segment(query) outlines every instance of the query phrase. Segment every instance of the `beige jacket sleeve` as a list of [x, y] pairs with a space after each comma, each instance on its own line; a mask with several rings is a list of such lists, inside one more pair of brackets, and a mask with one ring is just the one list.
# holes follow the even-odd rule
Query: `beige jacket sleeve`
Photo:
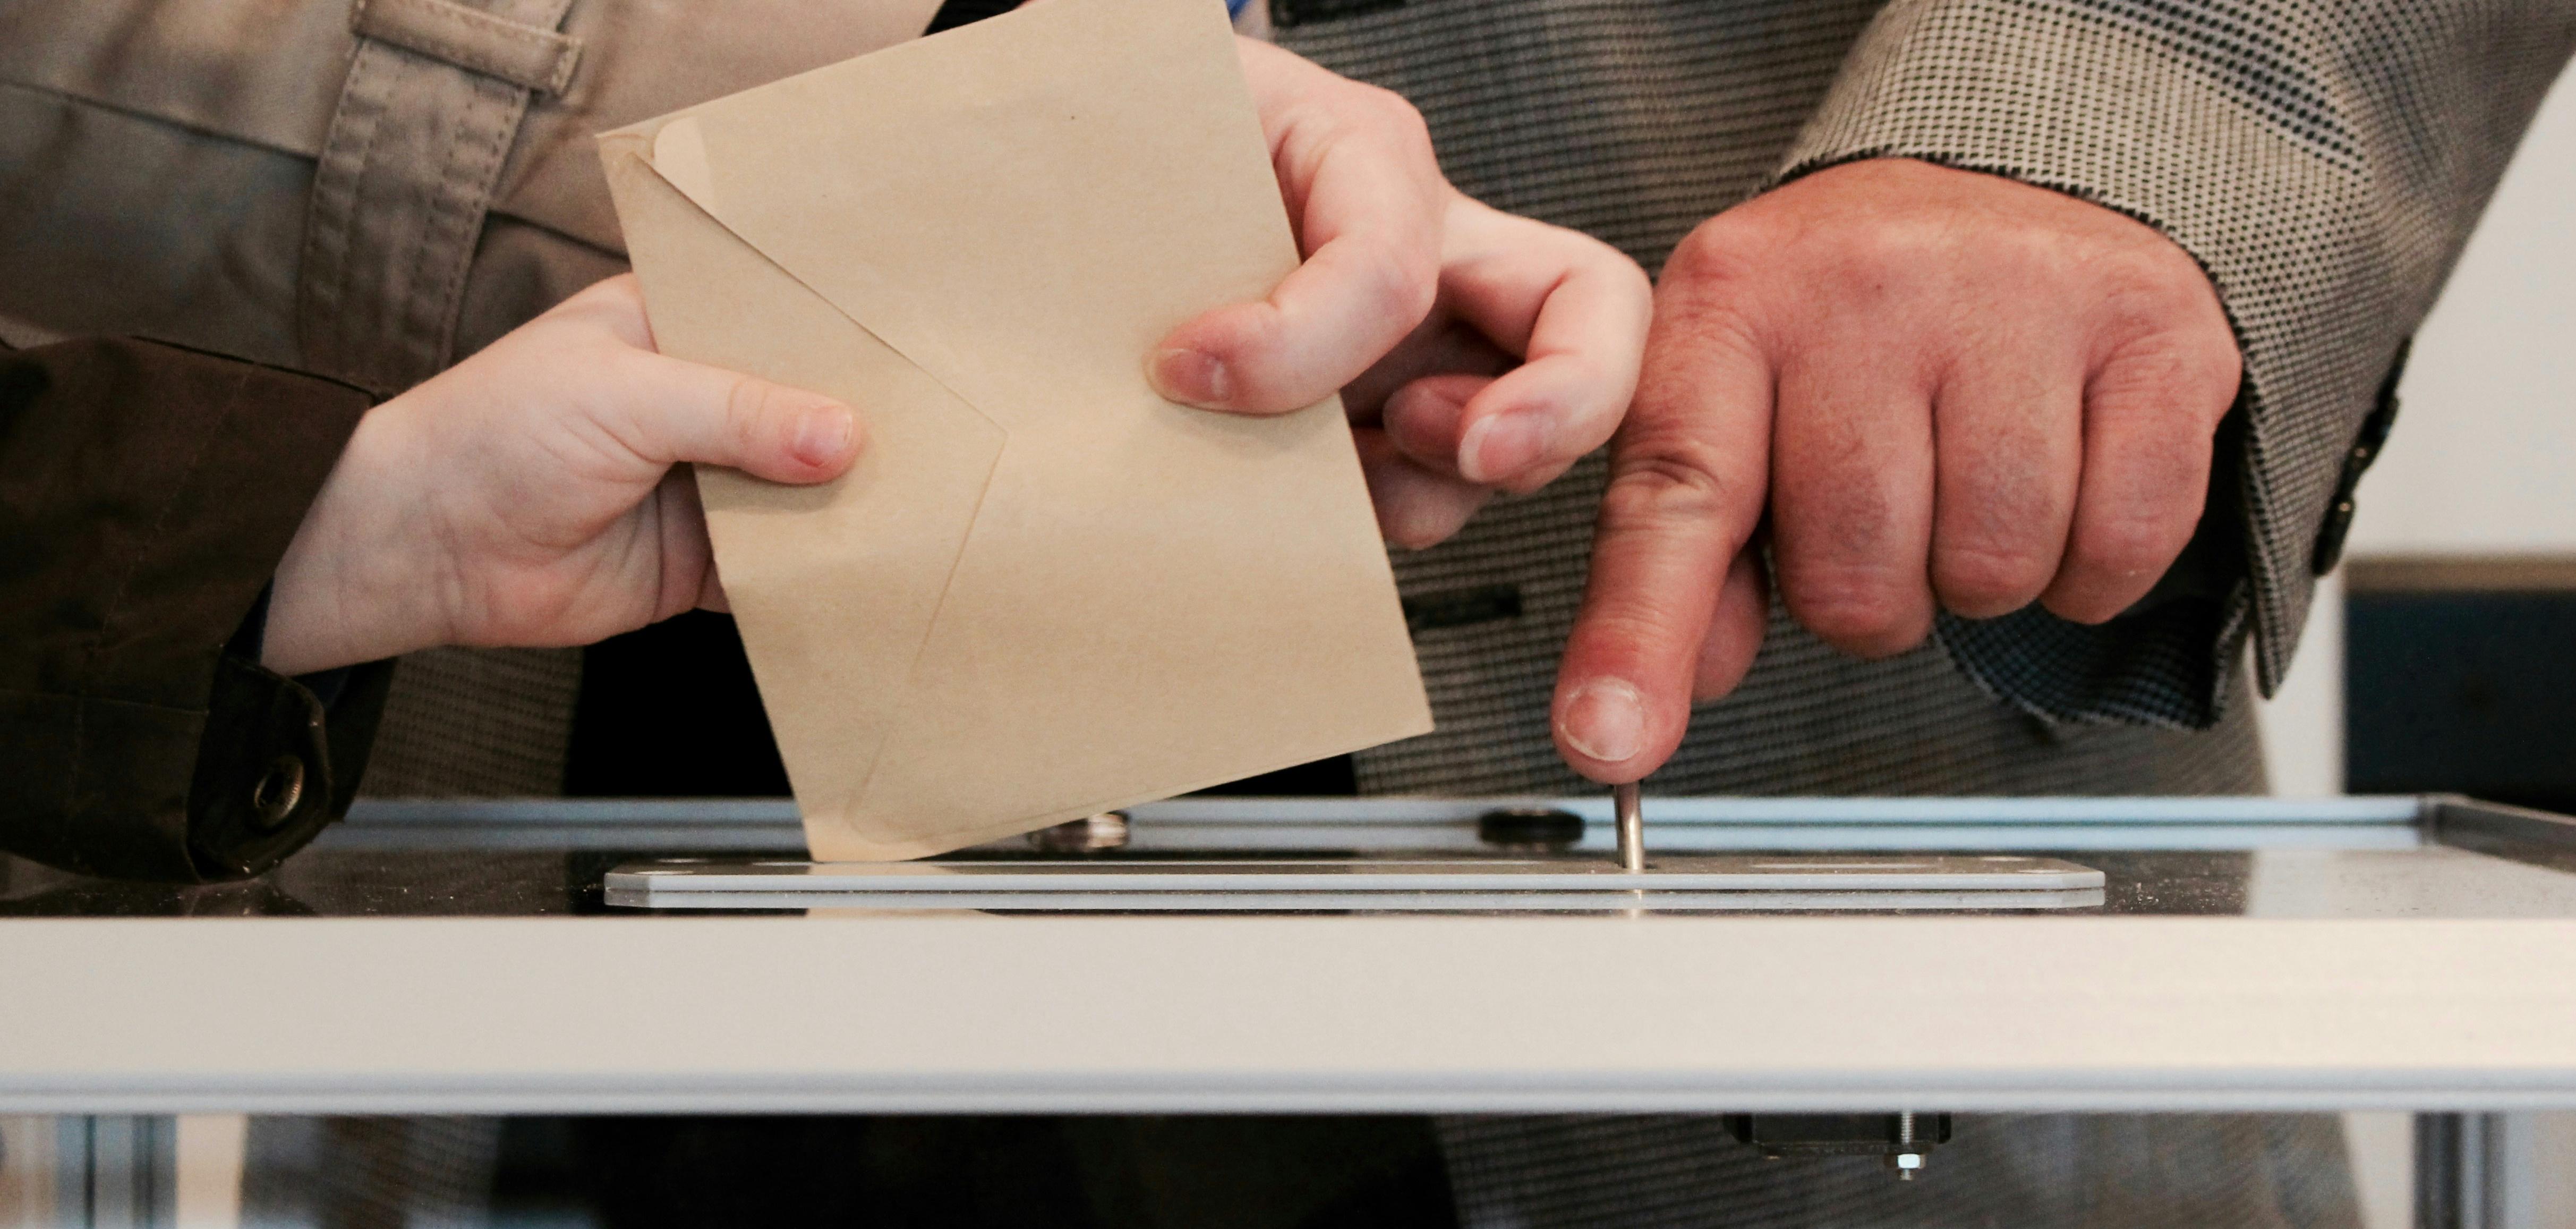
[[[137, 334], [335, 377], [386, 394], [418, 382], [585, 285], [625, 267], [591, 134], [918, 36], [938, 0], [0, 0], [0, 319], [59, 334]], [[366, 792], [382, 795], [526, 795], [559, 791], [582, 658], [577, 650], [443, 648], [407, 656], [393, 681], [367, 774]]]
[[584, 285], [624, 267], [620, 242], [590, 134], [913, 37], [929, 23], [934, 0], [15, 0], [0, 7], [0, 313], [55, 332], [141, 334], [330, 375], [385, 393], [413, 384]]

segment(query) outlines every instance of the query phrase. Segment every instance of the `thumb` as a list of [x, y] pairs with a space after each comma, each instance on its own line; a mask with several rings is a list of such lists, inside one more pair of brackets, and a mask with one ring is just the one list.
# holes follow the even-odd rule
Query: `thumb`
[[624, 421], [602, 423], [644, 459], [657, 464], [692, 462], [735, 468], [767, 480], [807, 485], [836, 478], [848, 469], [860, 451], [863, 429], [855, 412], [825, 395], [647, 352], [636, 356], [637, 370], [595, 414]]

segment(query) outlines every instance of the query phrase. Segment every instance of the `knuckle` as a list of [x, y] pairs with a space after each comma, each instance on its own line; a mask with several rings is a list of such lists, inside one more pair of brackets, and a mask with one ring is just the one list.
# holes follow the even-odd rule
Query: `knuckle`
[[2175, 347], [2164, 343], [2161, 338], [2126, 344], [2093, 377], [2087, 390], [2088, 401], [2123, 406], [2135, 404], [2160, 405], [2173, 400], [2187, 367], [2185, 356]]
[[1259, 376], [1262, 359], [1281, 350], [1291, 326], [1287, 317], [1276, 305], [1266, 302], [1251, 302], [1224, 307], [1193, 324], [1189, 344], [1226, 364], [1229, 369], [1250, 368], [1240, 374]]
[[1651, 281], [1643, 267], [1623, 249], [1592, 234], [1569, 227], [1514, 215], [1503, 215], [1515, 223], [1525, 223], [1534, 228], [1531, 233], [1566, 253], [1565, 263], [1569, 266], [1596, 269], [1606, 275], [1636, 286], [1651, 286]]
[[2050, 613], [2068, 622], [2086, 626], [2100, 626], [2119, 616], [2123, 608], [2114, 600], [2097, 594], [2053, 589], [2040, 603]]
[[1509, 494], [1523, 496], [1537, 492], [1554, 482], [1572, 467], [1573, 461], [1567, 460], [1541, 466], [1500, 484], [1500, 489]]
[[1982, 545], [1956, 546], [1936, 553], [1933, 563], [1934, 586], [1947, 607], [1967, 617], [1988, 617], [2018, 609], [2037, 596], [2048, 580], [2054, 560], [2032, 550]]
[[1928, 629], [1929, 599], [1924, 548], [1908, 536], [1895, 505], [1886, 492], [1856, 486], [1830, 492], [1805, 491], [1806, 498], [1794, 499], [1779, 550], [1784, 598], [1795, 616], [1828, 643], [1863, 656], [1881, 656], [1912, 647]]
[[1386, 318], [1401, 321], [1409, 328], [1428, 315], [1435, 302], [1438, 286], [1438, 258], [1435, 252], [1415, 250], [1399, 243], [1371, 245], [1365, 272], [1369, 305]]
[[1843, 650], [1868, 658], [1887, 657], [1914, 647], [1929, 633], [1929, 620], [1903, 584], [1881, 569], [1852, 567], [1803, 568], [1783, 580], [1783, 598], [1793, 616], [1819, 638]]
[[1621, 458], [1604, 494], [1600, 514], [1604, 530], [1615, 532], [1656, 531], [1719, 520], [1731, 507], [1728, 485], [1708, 458], [1693, 455], [1695, 448], [1678, 443], [1654, 448], [1629, 448]]
[[2204, 327], [2186, 327], [2176, 339], [2176, 348], [2180, 352], [2176, 362], [2175, 395], [2202, 412], [2198, 416], [2213, 426], [2235, 400], [2242, 380], [2243, 358], [2231, 327], [2220, 313], [2214, 313]]
[[[1891, 217], [1872, 215], [1822, 223], [1773, 241], [1792, 254], [1806, 281], [1845, 310], [1879, 312], [1930, 290], [1955, 295], [1961, 287], [1960, 271], [1969, 265], [1961, 250], [1967, 241], [1949, 232], [1938, 219], [1910, 216]], [[2018, 262], [2019, 254], [2006, 250], [1986, 253], [1982, 262]]]
[[2221, 323], [2215, 334], [2199, 329], [2165, 329], [2122, 343], [2091, 380], [2086, 399], [2094, 405], [2149, 412], [2158, 421], [2188, 425], [2196, 434], [2211, 432], [2237, 398], [2243, 365], [2232, 334]]
[[747, 376], [735, 375], [727, 384], [722, 410], [722, 420], [725, 437], [747, 452], [757, 445], [768, 426], [777, 402], [777, 389], [763, 381]]
[[2087, 268], [2106, 299], [2116, 304], [2130, 304], [2149, 312], [2160, 311], [2173, 297], [2172, 280], [2159, 261], [2137, 244], [2118, 244], [2088, 252]]
[[1426, 550], [1447, 539], [1457, 528], [1447, 523], [1448, 518], [1420, 510], [1407, 509], [1388, 516], [1383, 534], [1389, 543], [1408, 551]]
[[1417, 146], [1427, 153], [1432, 147], [1428, 123], [1417, 107], [1401, 94], [1379, 86], [1355, 83], [1368, 114], [1387, 133], [1405, 144]]
[[1381, 535], [1390, 543], [1404, 550], [1423, 550], [1437, 545], [1458, 533], [1483, 504], [1486, 493], [1478, 490], [1460, 489], [1433, 480], [1422, 484], [1408, 494], [1388, 499], [1380, 504]]
[[[1905, 268], [1944, 246], [1948, 237], [1942, 220], [1910, 215], [1861, 217], [1815, 234], [1817, 245], [1838, 258], [1831, 263], [1847, 277], [1879, 278], [1890, 270]], [[2023, 258], [2016, 231], [2004, 230], [1989, 235], [1985, 241], [1995, 249], [1993, 255], [2016, 260]]]
[[2204, 352], [2213, 348], [2235, 349], [2233, 334], [2210, 281], [2195, 260], [2159, 237], [2152, 245], [2132, 245], [2107, 254], [2089, 252], [2077, 272], [2093, 289], [2107, 325], [2129, 336], [2161, 336], [2169, 334], [2191, 339]]
[[652, 349], [653, 339], [646, 316], [639, 283], [632, 272], [596, 282], [551, 308], [539, 318], [578, 322], [602, 330], [617, 342], [638, 349]]
[[2168, 568], [2188, 541], [2193, 527], [2185, 518], [2135, 513], [2094, 519], [2078, 528], [2071, 551], [2073, 565], [2081, 570], [2123, 580], [2132, 580], [2152, 576]]
[[1727, 360], [1768, 365], [1766, 354], [1780, 338], [1775, 331], [1766, 331], [1759, 316], [1767, 307], [1750, 282], [1751, 274], [1739, 268], [1709, 273], [1684, 272], [1677, 275], [1668, 263], [1664, 278], [1655, 286], [1646, 336], [1646, 378], [1635, 413], [1652, 416], [1671, 406], [1694, 405], [1699, 399], [1692, 382], [1651, 379], [1660, 365], [1679, 359], [1696, 363]]
[[1588, 601], [1569, 642], [1569, 657], [1575, 654], [1574, 642], [1593, 652], [1609, 650], [1622, 657], [1655, 656], [1666, 646], [1688, 645], [1691, 632], [1683, 612], [1673, 609], [1650, 594], [1629, 594], [1624, 601]]
[[1758, 232], [1761, 228], [1729, 214], [1718, 215], [1698, 225], [1677, 244], [1664, 263], [1661, 284], [1697, 290], [1715, 291], [1752, 282], [1757, 270], [1757, 255], [1770, 247]]
[[630, 272], [595, 282], [558, 303], [548, 314], [593, 311], [624, 304], [641, 302], [635, 275]]
[[1922, 643], [1932, 632], [1932, 621], [1917, 611], [1917, 603], [1893, 603], [1875, 590], [1840, 590], [1827, 584], [1824, 593], [1803, 593], [1796, 587], [1786, 587], [1782, 594], [1791, 616], [1825, 643], [1869, 660], [1895, 656]]
[[[1895, 496], [1865, 481], [1844, 475], [1867, 471], [1808, 471], [1786, 491], [1814, 532], [1809, 539], [1826, 554], [1818, 562], [1851, 560], [1850, 566], [1898, 554], [1905, 550]], [[1868, 462], [1856, 454], [1850, 460], [1864, 464]]]
[[2156, 234], [2141, 234], [2112, 245], [2093, 245], [2084, 254], [2084, 270], [2112, 293], [2137, 296], [2141, 302], [2166, 314], [2194, 305], [2208, 293], [2208, 280], [2198, 264], [2182, 248]]

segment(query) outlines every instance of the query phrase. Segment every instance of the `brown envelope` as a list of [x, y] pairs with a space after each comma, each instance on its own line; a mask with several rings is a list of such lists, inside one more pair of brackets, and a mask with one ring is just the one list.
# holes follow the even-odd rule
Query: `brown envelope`
[[1222, 6], [1213, 0], [1050, 0], [1008, 15], [814, 71], [606, 135], [602, 155], [661, 350], [842, 398], [865, 416], [870, 447], [850, 476], [821, 488], [788, 488], [712, 467], [697, 471], [719, 568], [819, 859], [916, 857], [1429, 731], [1428, 706], [1345, 419], [1337, 400], [1271, 420], [1209, 414], [1162, 401], [1143, 376], [1147, 353], [1168, 330], [1207, 308], [1265, 296], [1298, 258]]

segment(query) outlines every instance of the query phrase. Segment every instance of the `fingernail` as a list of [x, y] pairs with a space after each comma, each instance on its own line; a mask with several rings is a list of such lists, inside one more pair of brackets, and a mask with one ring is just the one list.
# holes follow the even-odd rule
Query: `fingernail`
[[1618, 763], [1637, 755], [1643, 746], [1646, 719], [1641, 691], [1623, 679], [1603, 678], [1586, 683], [1576, 691], [1567, 703], [1562, 727], [1568, 743], [1585, 756], [1606, 763]]
[[1194, 405], [1217, 407], [1225, 405], [1230, 393], [1230, 380], [1225, 365], [1212, 355], [1193, 349], [1173, 348], [1158, 351], [1150, 368], [1150, 376], [1158, 391], [1168, 399]]
[[1488, 416], [1470, 425], [1461, 438], [1458, 463], [1461, 476], [1477, 484], [1501, 481], [1536, 464], [1546, 452], [1550, 427], [1547, 417], [1541, 412], [1522, 410]]
[[794, 433], [791, 450], [799, 461], [814, 467], [828, 467], [838, 464], [846, 455], [855, 437], [856, 427], [855, 415], [845, 407], [833, 406], [809, 410], [803, 414]]

